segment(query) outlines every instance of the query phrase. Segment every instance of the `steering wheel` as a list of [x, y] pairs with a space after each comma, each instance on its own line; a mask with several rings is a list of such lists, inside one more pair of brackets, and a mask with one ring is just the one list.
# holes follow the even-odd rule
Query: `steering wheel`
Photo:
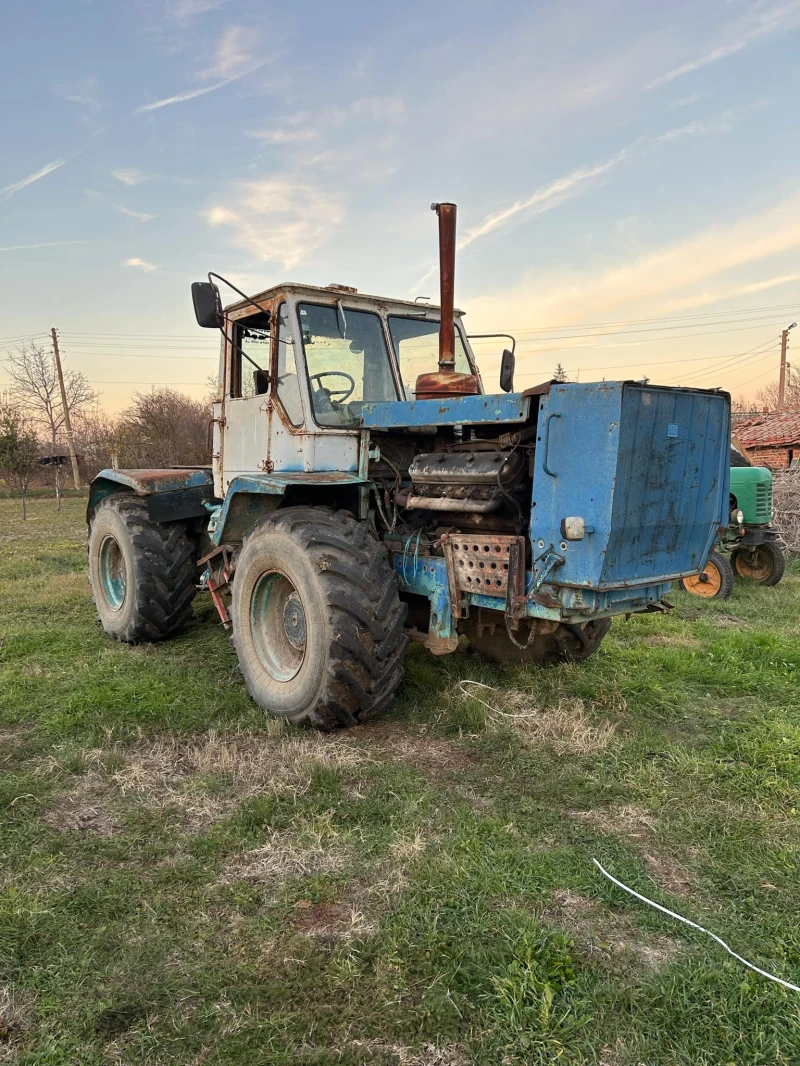
[[[340, 376], [346, 378], [349, 383], [349, 388], [333, 389], [324, 388], [330, 399], [334, 400], [334, 394], [337, 394], [336, 403], [344, 403], [352, 394], [356, 385], [355, 379], [348, 373], [341, 371], [325, 371], [310, 376], [310, 382], [329, 376]], [[321, 381], [319, 387], [323, 389]]]

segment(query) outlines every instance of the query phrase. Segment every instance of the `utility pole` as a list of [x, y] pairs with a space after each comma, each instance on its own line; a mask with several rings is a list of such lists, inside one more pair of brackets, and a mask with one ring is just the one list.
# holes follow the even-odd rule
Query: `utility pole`
[[51, 334], [54, 356], [59, 382], [64, 418], [64, 422], [71, 462], [75, 489], [79, 490], [81, 486], [77, 457], [75, 449], [70, 417], [59, 351], [56, 328], [52, 327]]
[[781, 348], [779, 378], [778, 393], [778, 410], [783, 410], [785, 401], [786, 372], [787, 368], [786, 358], [788, 343], [788, 335], [791, 329], [795, 328], [796, 323], [793, 323], [781, 332]]

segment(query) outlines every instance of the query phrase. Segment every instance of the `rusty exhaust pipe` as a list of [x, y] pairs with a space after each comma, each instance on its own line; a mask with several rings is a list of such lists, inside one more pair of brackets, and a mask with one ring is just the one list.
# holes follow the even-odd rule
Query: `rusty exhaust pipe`
[[456, 205], [452, 203], [433, 203], [430, 208], [437, 212], [439, 224], [440, 294], [439, 358], [437, 371], [420, 374], [417, 378], [414, 392], [416, 399], [444, 399], [479, 393], [478, 378], [470, 373], [456, 373], [455, 368], [455, 355], [454, 286], [456, 242]]
[[456, 242], [456, 226], [457, 206], [453, 203], [433, 203], [430, 208], [437, 212], [439, 223], [440, 296], [439, 367], [440, 371], [453, 371], [455, 367], [454, 302], [454, 285]]

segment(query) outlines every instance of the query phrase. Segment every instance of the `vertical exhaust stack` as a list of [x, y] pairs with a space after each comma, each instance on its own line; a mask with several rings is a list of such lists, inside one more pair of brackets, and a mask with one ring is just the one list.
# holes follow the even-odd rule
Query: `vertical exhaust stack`
[[439, 371], [454, 371], [455, 367], [454, 289], [457, 206], [452, 203], [431, 204], [432, 209], [437, 212], [439, 224], [440, 294], [440, 303], [441, 313], [439, 339]]
[[440, 319], [438, 371], [419, 375], [415, 385], [415, 398], [420, 399], [434, 399], [455, 398], [462, 395], [474, 395], [479, 391], [476, 375], [455, 372], [454, 280], [455, 276], [456, 227], [457, 206], [453, 203], [433, 203], [430, 208], [437, 212], [439, 223], [440, 298]]

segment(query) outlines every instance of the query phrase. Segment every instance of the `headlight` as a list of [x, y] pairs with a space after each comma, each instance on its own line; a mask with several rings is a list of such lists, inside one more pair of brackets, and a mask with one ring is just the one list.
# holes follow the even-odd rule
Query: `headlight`
[[744, 512], [740, 509], [735, 512], [735, 520], [737, 525], [742, 526], [744, 523]]

